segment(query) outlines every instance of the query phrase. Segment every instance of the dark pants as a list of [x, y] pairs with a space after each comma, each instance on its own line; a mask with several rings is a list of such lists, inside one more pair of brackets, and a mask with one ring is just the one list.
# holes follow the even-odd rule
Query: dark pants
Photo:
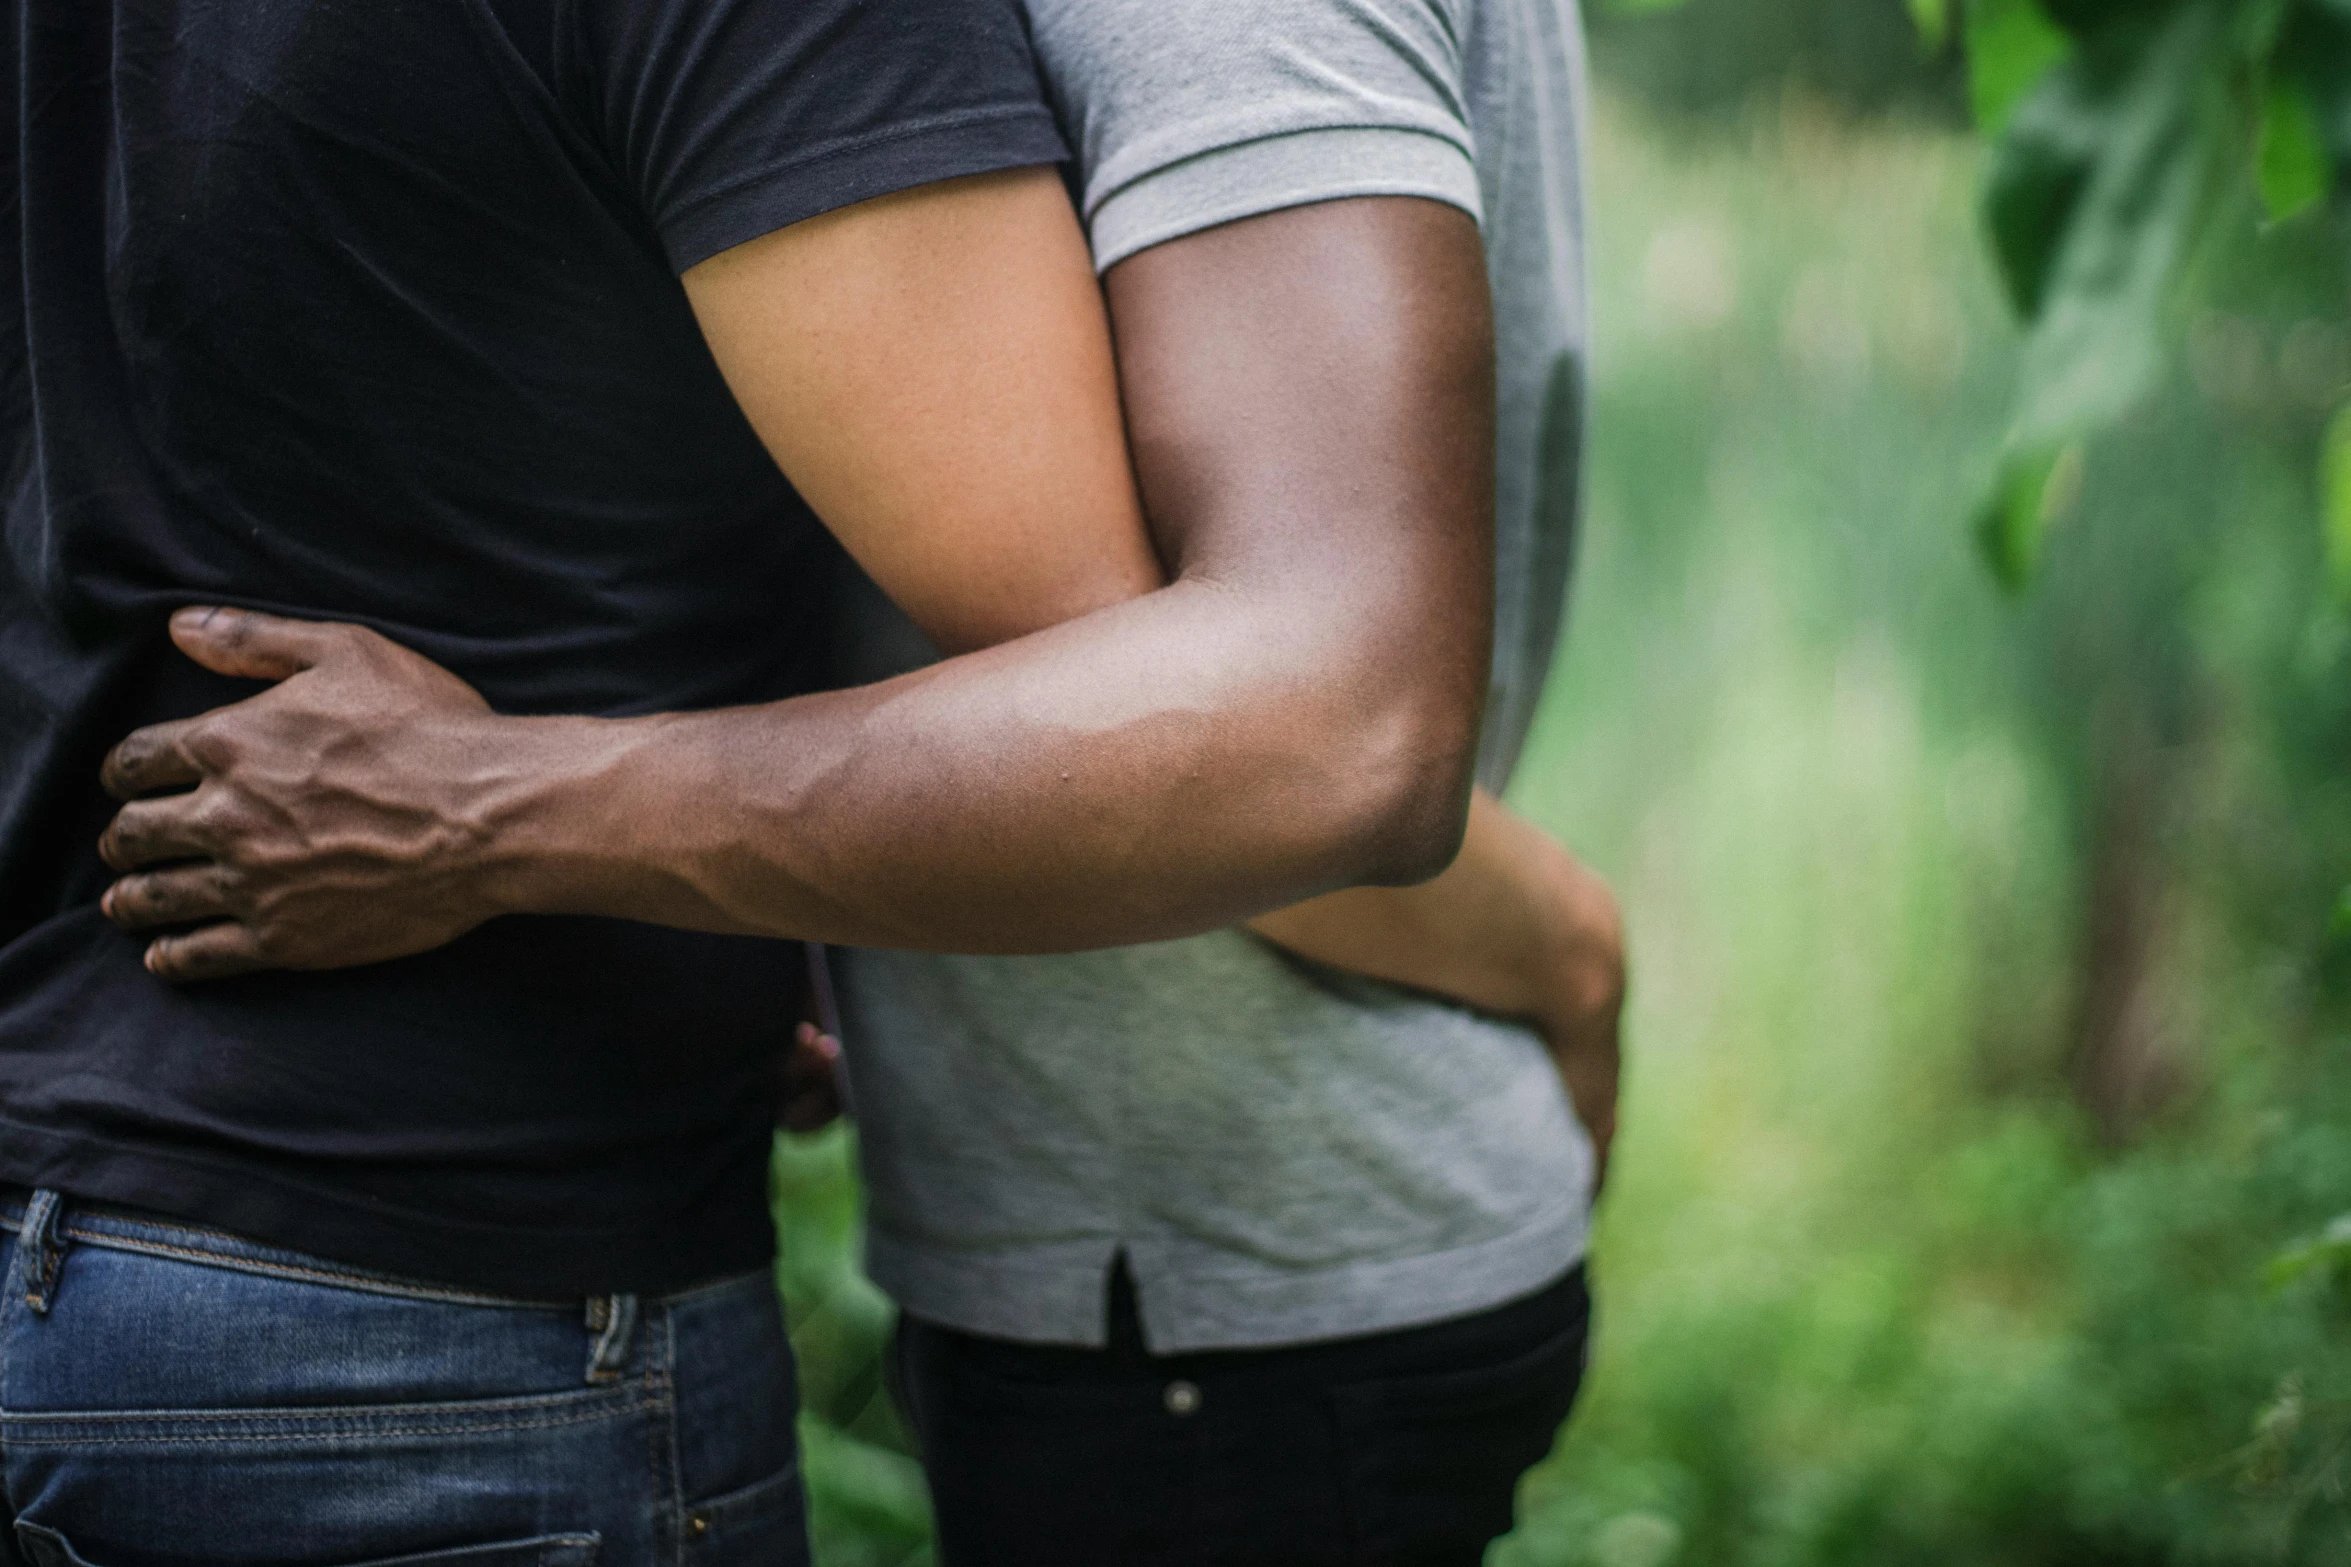
[[1394, 1333], [1275, 1349], [1152, 1356], [1143, 1347], [1132, 1286], [1122, 1265], [1112, 1280], [1109, 1347], [1101, 1351], [1026, 1345], [978, 1337], [906, 1318], [896, 1346], [901, 1393], [925, 1453], [945, 1567], [1189, 1564], [1476, 1566], [1490, 1540], [1511, 1528], [1516, 1479], [1548, 1452], [1580, 1386], [1590, 1308], [1581, 1268], [1539, 1293], [1485, 1313]]

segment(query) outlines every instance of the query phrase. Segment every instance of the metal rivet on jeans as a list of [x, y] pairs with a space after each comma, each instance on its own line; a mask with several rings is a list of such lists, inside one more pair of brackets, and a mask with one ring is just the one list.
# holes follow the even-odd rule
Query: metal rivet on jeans
[[701, 1513], [690, 1514], [687, 1520], [687, 1532], [690, 1537], [698, 1539], [708, 1534], [710, 1526], [708, 1515]]
[[1202, 1405], [1202, 1393], [1198, 1386], [1190, 1381], [1181, 1379], [1169, 1382], [1164, 1390], [1163, 1399], [1165, 1407], [1170, 1414], [1181, 1417], [1195, 1414]]

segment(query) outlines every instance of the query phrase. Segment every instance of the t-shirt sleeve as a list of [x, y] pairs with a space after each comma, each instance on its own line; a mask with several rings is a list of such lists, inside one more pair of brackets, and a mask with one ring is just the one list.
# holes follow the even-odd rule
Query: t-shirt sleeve
[[1076, 148], [1082, 203], [1097, 267], [1104, 270], [1134, 252], [1214, 225], [1292, 206], [1349, 196], [1411, 195], [1449, 202], [1483, 220], [1463, 78], [1460, 0], [1028, 0], [1032, 31], [1051, 95]]
[[1015, 0], [576, 0], [573, 37], [589, 128], [653, 223], [673, 267], [681, 272], [713, 254], [810, 216], [918, 184], [1004, 168], [1059, 162], [1065, 157]]

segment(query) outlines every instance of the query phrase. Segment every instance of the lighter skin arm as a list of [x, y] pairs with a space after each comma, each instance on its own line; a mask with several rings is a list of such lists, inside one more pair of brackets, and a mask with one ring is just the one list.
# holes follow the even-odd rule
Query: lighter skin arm
[[1354, 888], [1258, 917], [1250, 928], [1288, 950], [1323, 963], [1441, 995], [1484, 1012], [1525, 1021], [1544, 1038], [1604, 1173], [1615, 1133], [1619, 1069], [1619, 1022], [1626, 980], [1618, 905], [1604, 882], [1543, 832], [1481, 789], [1474, 797], [1462, 852], [1443, 874], [1414, 888]]

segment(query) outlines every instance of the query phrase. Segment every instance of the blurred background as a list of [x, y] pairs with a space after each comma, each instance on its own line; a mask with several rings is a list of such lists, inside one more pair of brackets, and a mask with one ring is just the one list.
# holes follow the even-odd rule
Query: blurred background
[[[2351, 1563], [2351, 1217], [2351, 905], [2351, 622], [2319, 477], [2329, 419], [2351, 390], [2343, 230], [2323, 213], [2275, 227], [2199, 276], [2160, 390], [2051, 482], [2038, 567], [2020, 594], [2001, 588], [1970, 531], [2011, 410], [2020, 340], [1982, 237], [1984, 157], [1953, 45], [1926, 40], [1902, 0], [1696, 0], [1674, 11], [1591, 14], [1598, 93], [1591, 161], [1596, 350], [1589, 518], [1561, 661], [1513, 800], [1613, 878], [1628, 912], [1634, 966], [1624, 1132], [1593, 1261], [1601, 1313], [1593, 1378], [1553, 1457], [1529, 1477], [1498, 1567]], [[923, 1489], [878, 1377], [888, 1307], [858, 1275], [849, 1131], [779, 1147], [782, 1281], [804, 1364], [808, 1468], [824, 1567], [930, 1561]]]

